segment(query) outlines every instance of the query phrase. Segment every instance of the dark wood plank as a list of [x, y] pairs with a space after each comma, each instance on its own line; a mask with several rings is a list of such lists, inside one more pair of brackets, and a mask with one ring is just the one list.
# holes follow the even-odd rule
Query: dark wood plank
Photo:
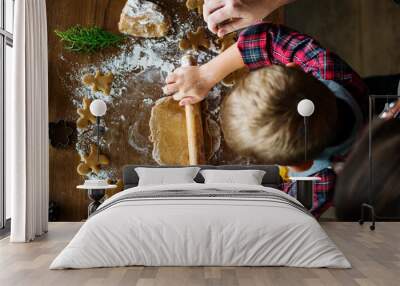
[[291, 27], [299, 31], [310, 35], [314, 37], [323, 45], [339, 55], [358, 71], [362, 71], [362, 55], [360, 52], [361, 46], [360, 13], [360, 6], [358, 0], [327, 0], [321, 1], [306, 0], [299, 1], [287, 6], [285, 11], [286, 15], [286, 24]]
[[361, 44], [363, 57], [362, 61], [363, 74], [368, 75], [380, 75], [400, 73], [400, 54], [399, 50], [400, 38], [400, 27], [399, 23], [400, 15], [400, 5], [396, 5], [394, 1], [390, 0], [372, 1], [361, 1], [361, 23], [362, 29]]
[[360, 0], [326, 0], [322, 1], [302, 0], [287, 6], [285, 10], [286, 24], [302, 32], [310, 34], [325, 46], [338, 54], [363, 76], [379, 75], [400, 73], [400, 54], [398, 50], [400, 39], [399, 23], [400, 15], [400, 6], [391, 0], [370, 1]]

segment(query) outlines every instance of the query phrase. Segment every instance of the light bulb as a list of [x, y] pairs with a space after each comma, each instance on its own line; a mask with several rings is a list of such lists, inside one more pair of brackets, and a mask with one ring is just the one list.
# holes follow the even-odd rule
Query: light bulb
[[94, 116], [99, 117], [104, 116], [106, 113], [107, 109], [107, 105], [106, 104], [103, 100], [97, 99], [90, 104], [90, 111]]
[[304, 117], [308, 117], [312, 115], [314, 112], [315, 108], [314, 104], [311, 100], [307, 99], [304, 99], [300, 101], [297, 106], [297, 110], [300, 115]]

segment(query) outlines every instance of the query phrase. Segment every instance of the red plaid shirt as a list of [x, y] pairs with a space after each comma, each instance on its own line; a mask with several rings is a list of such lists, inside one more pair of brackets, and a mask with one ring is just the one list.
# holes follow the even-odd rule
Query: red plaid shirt
[[332, 80], [343, 86], [354, 98], [361, 108], [365, 118], [367, 114], [368, 106], [367, 88], [358, 74], [346, 63], [338, 56], [327, 49], [323, 48], [316, 40], [309, 36], [298, 32], [284, 26], [264, 22], [248, 28], [241, 33], [237, 43], [243, 59], [248, 68], [252, 70], [271, 65], [285, 65], [292, 62], [300, 66], [306, 73], [310, 73], [318, 79]]
[[[327, 168], [320, 171], [312, 175], [319, 178], [322, 180], [314, 182], [312, 192], [313, 196], [312, 201], [312, 207], [309, 211], [318, 219], [328, 208], [332, 206], [335, 184], [336, 180], [336, 176], [335, 172], [331, 169]], [[297, 197], [297, 192], [296, 185], [294, 182], [282, 183], [282, 190], [286, 193], [294, 197]]]

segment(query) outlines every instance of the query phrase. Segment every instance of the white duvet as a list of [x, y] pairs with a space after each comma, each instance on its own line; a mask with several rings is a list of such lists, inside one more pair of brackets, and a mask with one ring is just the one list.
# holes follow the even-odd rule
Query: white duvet
[[288, 204], [254, 198], [166, 198], [158, 198], [128, 201], [111, 204], [120, 198], [134, 192], [177, 190], [192, 190], [205, 191], [210, 188], [218, 191], [247, 190], [261, 190], [298, 203], [295, 199], [278, 190], [253, 185], [211, 184], [180, 184], [173, 185], [137, 187], [126, 190], [108, 199], [99, 207], [104, 210], [89, 218], [69, 244], [51, 264], [50, 269], [106, 267], [135, 265], [156, 266], [280, 266], [350, 268], [350, 264], [313, 217]]

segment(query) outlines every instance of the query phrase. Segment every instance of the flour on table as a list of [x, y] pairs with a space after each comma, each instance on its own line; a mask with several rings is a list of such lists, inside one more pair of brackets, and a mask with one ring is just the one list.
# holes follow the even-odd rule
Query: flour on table
[[[147, 121], [144, 117], [144, 116], [139, 113], [139, 114], [135, 119], [133, 123], [129, 126], [128, 131], [128, 142], [131, 147], [139, 153], [142, 154], [146, 154], [150, 151], [148, 139], [146, 136], [144, 136], [140, 130], [140, 125], [147, 125]], [[142, 121], [146, 120], [146, 122]]]
[[149, 106], [154, 104], [154, 100], [150, 98], [145, 98], [144, 100], [143, 98], [143, 102], [145, 105], [149, 105]]
[[[165, 50], [169, 48], [171, 44], [164, 41], [149, 40], [138, 42], [129, 39], [127, 44], [123, 45], [119, 53], [105, 59], [99, 63], [81, 66], [77, 66], [70, 75], [71, 81], [80, 81], [85, 74], [92, 73], [99, 69], [102, 73], [112, 72], [114, 76], [113, 87], [109, 97], [100, 92], [94, 92], [88, 87], [82, 84], [78, 85], [74, 90], [74, 98], [81, 98], [85, 96], [92, 99], [102, 99], [107, 103], [111, 103], [118, 97], [122, 97], [127, 90], [127, 78], [137, 78], [140, 80], [154, 81], [152, 83], [161, 84], [168, 73], [172, 72], [177, 65], [176, 60], [165, 55]], [[151, 75], [148, 71], [152, 71]]]

